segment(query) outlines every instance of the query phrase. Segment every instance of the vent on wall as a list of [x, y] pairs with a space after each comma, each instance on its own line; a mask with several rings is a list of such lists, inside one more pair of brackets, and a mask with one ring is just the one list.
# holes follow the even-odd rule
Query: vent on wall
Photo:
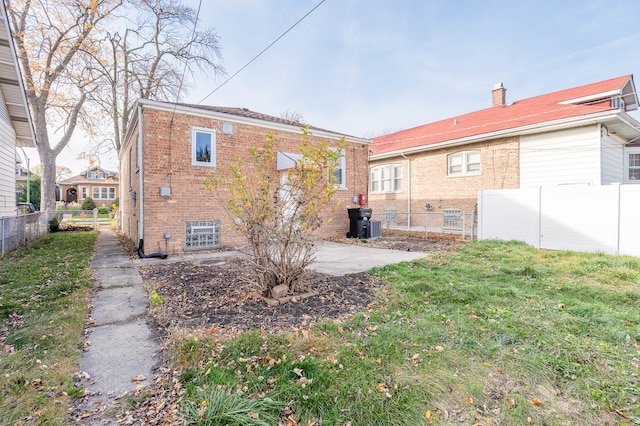
[[231, 123], [223, 123], [222, 126], [222, 133], [225, 135], [233, 135], [234, 131], [234, 125]]

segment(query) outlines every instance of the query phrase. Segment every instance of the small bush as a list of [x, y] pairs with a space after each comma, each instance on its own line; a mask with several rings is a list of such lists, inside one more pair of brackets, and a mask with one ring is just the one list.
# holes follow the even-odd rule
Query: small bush
[[110, 208], [108, 207], [99, 207], [98, 210], [98, 214], [105, 215], [110, 213]]
[[60, 228], [60, 222], [58, 217], [54, 215], [48, 222], [49, 231], [53, 233], [56, 232], [58, 232]]
[[94, 201], [91, 197], [86, 197], [88, 198], [85, 198], [82, 204], [82, 209], [85, 210], [92, 210], [96, 208], [96, 205]]

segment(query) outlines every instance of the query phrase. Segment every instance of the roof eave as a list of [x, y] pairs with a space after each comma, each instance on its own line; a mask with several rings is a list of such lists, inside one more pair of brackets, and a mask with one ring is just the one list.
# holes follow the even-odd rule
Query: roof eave
[[[615, 118], [635, 129], [638, 130], [640, 126], [636, 127], [632, 125], [631, 120], [636, 121], [625, 112], [618, 110], [609, 110], [602, 112], [579, 117], [579, 118], [574, 117], [529, 125], [493, 132], [456, 139], [432, 144], [397, 150], [384, 153], [371, 155], [369, 160], [380, 160], [405, 155], [435, 150], [443, 148], [480, 142], [493, 139], [537, 133], [542, 130], [547, 131], [552, 131], [600, 123], [606, 120]], [[637, 133], [640, 135], [640, 129]]]
[[[213, 118], [240, 124], [258, 126], [270, 129], [296, 133], [300, 132], [303, 127], [272, 122], [255, 118], [245, 117], [232, 114], [213, 111], [158, 101], [143, 99], [138, 100], [139, 105], [165, 111], [182, 113], [207, 118]], [[338, 133], [324, 131], [316, 129], [311, 129], [310, 133], [316, 136], [328, 139], [339, 140], [344, 137], [348, 142], [352, 142], [364, 144], [369, 144], [370, 140], [368, 139], [345, 135]]]

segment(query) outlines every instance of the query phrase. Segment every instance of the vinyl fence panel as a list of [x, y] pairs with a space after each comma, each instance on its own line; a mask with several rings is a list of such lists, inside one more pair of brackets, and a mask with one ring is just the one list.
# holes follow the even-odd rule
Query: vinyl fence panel
[[637, 225], [637, 213], [640, 209], [640, 185], [616, 185], [601, 186], [561, 186], [505, 190], [487, 190], [479, 191], [478, 214], [478, 239], [519, 240], [538, 248], [560, 250], [567, 250], [640, 256], [640, 229]]

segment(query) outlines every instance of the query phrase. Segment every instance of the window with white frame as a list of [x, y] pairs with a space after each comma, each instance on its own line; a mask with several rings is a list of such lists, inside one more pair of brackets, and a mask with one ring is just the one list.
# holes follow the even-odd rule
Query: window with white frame
[[640, 147], [635, 149], [628, 149], [626, 153], [626, 157], [625, 159], [627, 164], [626, 171], [626, 181], [634, 183], [640, 183]]
[[115, 187], [93, 187], [92, 192], [92, 198], [95, 200], [115, 200]]
[[390, 164], [381, 166], [373, 167], [370, 172], [370, 191], [373, 193], [379, 193], [398, 192], [402, 190], [402, 164]]
[[476, 150], [472, 151], [468, 151], [447, 155], [448, 176], [454, 176], [477, 175], [481, 174], [481, 158], [480, 151]]
[[215, 139], [215, 130], [207, 129], [194, 128], [192, 132], [192, 165], [215, 167], [216, 160]]
[[87, 188], [86, 186], [82, 186], [81, 189], [81, 199], [83, 199], [87, 198]]
[[338, 161], [337, 167], [333, 174], [335, 178], [334, 182], [338, 188], [342, 188], [342, 189], [346, 188], [346, 157], [342, 151]]

